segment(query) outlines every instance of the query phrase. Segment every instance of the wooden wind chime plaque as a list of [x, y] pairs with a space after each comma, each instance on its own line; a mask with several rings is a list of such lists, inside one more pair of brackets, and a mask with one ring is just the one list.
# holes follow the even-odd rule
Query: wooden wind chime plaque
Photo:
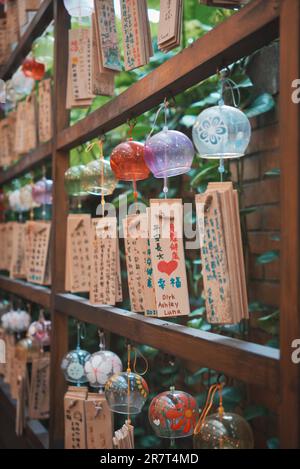
[[85, 401], [87, 397], [87, 387], [75, 387], [71, 386], [65, 395], [64, 400], [65, 429], [65, 449], [86, 449], [86, 435], [85, 412]]
[[85, 406], [86, 433], [87, 437], [87, 449], [112, 449], [113, 445], [112, 440], [112, 433], [113, 429], [112, 422], [112, 415], [107, 402], [105, 396], [94, 393], [88, 393], [87, 399], [84, 404]]
[[26, 269], [27, 273], [27, 281], [42, 285], [47, 285], [51, 283], [50, 272], [50, 243], [51, 223], [47, 221], [32, 221], [27, 223], [26, 222], [25, 243]]
[[91, 28], [69, 29], [69, 49], [68, 70], [67, 93], [67, 109], [71, 109], [73, 107], [87, 107], [91, 104], [94, 97], [92, 90], [92, 83], [91, 79], [92, 69], [92, 32]]
[[245, 272], [240, 224], [237, 192], [233, 190], [232, 182], [227, 183], [210, 183], [206, 192], [196, 196], [197, 217], [200, 237], [200, 244], [203, 270], [202, 269], [206, 303], [207, 319], [209, 323], [231, 324], [238, 323], [242, 319], [249, 317], [248, 308]]
[[158, 33], [158, 48], [163, 51], [167, 52], [180, 45], [181, 34], [182, 28], [183, 4], [183, 0], [160, 0], [160, 17]]
[[153, 53], [150, 28], [147, 12], [147, 5], [145, 0], [121, 0], [122, 26], [124, 53], [125, 70], [131, 70], [144, 65], [148, 63]]
[[150, 201], [150, 243], [157, 311], [159, 317], [172, 317], [185, 315], [189, 315], [190, 309], [185, 262], [183, 239], [183, 208], [181, 199], [156, 199]]
[[26, 228], [25, 224], [21, 223], [16, 223], [13, 228], [13, 238], [12, 255], [10, 269], [10, 276], [13, 278], [26, 278], [25, 252], [25, 234]]
[[145, 228], [143, 227], [141, 215], [130, 215], [123, 219], [123, 226], [125, 249], [127, 271], [128, 283], [131, 306], [132, 312], [144, 312], [144, 301], [145, 295], [143, 277], [143, 271], [145, 263], [143, 252], [146, 250], [140, 248], [142, 233]]
[[32, 361], [32, 369], [30, 389], [29, 406], [29, 417], [33, 419], [45, 419], [49, 418], [50, 402], [49, 390], [50, 388], [50, 354], [46, 353], [37, 358]]
[[87, 214], [72, 214], [68, 216], [67, 226], [66, 271], [66, 277], [65, 286], [66, 290], [74, 293], [77, 292], [90, 292], [91, 256], [90, 244], [91, 236], [91, 217]]
[[114, 217], [107, 217], [103, 218], [97, 218], [92, 220], [92, 228], [91, 237], [92, 241], [90, 293], [90, 302], [93, 304], [103, 304], [114, 305], [122, 300], [121, 272], [117, 231], [117, 219]]
[[39, 134], [39, 142], [45, 142], [49, 141], [52, 137], [52, 102], [51, 83], [51, 79], [47, 79], [39, 82], [38, 89], [38, 96], [39, 104], [38, 111], [39, 120], [38, 118]]
[[118, 40], [114, 7], [114, 0], [94, 0], [95, 8], [95, 17], [96, 21], [97, 37], [99, 52], [101, 54], [100, 61], [102, 67], [107, 70], [118, 72], [122, 70], [119, 47]]

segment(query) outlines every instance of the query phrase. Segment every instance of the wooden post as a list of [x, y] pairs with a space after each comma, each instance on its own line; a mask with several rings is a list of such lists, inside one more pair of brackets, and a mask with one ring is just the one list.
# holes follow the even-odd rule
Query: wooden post
[[51, 308], [52, 318], [51, 376], [51, 385], [50, 402], [51, 410], [50, 433], [50, 448], [63, 447], [64, 425], [63, 398], [66, 386], [63, 374], [60, 369], [61, 359], [68, 349], [68, 317], [54, 310], [54, 294], [64, 291], [65, 265], [66, 224], [68, 209], [68, 202], [64, 187], [64, 175], [69, 163], [67, 151], [57, 151], [57, 134], [69, 125], [69, 113], [66, 108], [67, 71], [68, 55], [68, 31], [70, 23], [70, 18], [61, 0], [54, 0], [55, 37], [54, 105], [54, 134], [52, 167], [54, 184], [53, 213], [52, 268], [52, 304]]
[[281, 448], [300, 448], [300, 365], [292, 363], [292, 343], [294, 339], [300, 339], [300, 298], [299, 294], [300, 270], [299, 248], [300, 230], [300, 133], [300, 105], [292, 102], [292, 83], [295, 79], [300, 78], [300, 58], [299, 54], [300, 38], [300, 4], [298, 0], [281, 0], [280, 32], [280, 150], [281, 172], [281, 272], [280, 295], [280, 342], [281, 356], [280, 371], [281, 403], [279, 416], [280, 426], [280, 440]]

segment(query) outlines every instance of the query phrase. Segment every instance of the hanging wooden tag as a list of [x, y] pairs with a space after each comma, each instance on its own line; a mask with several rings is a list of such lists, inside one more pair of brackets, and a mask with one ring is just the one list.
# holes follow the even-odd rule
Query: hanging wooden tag
[[87, 397], [87, 388], [84, 387], [80, 388], [70, 387], [65, 395], [64, 400], [65, 431], [65, 449], [86, 449], [86, 434], [85, 411], [85, 401]]
[[212, 323], [230, 324], [237, 323], [242, 319], [248, 317], [248, 310], [246, 284], [238, 206], [237, 193], [233, 189], [232, 183], [210, 183], [205, 194], [197, 195], [196, 200], [197, 215], [200, 237], [200, 242], [203, 270], [203, 277], [206, 302], [207, 320]]
[[103, 218], [97, 218], [92, 220], [92, 239], [91, 272], [90, 295], [90, 302], [93, 304], [101, 304], [116, 305], [117, 293], [116, 287], [118, 286], [117, 269], [117, 245], [118, 241], [117, 234], [117, 219], [114, 217], [107, 217]]
[[32, 369], [30, 389], [29, 404], [29, 409], [28, 413], [30, 418], [35, 419], [44, 419], [49, 418], [49, 406], [50, 372], [50, 355], [47, 353], [45, 353], [38, 358], [37, 358], [32, 361]]
[[24, 147], [25, 152], [29, 152], [37, 147], [37, 106], [35, 93], [33, 93], [25, 99], [25, 105], [25, 149]]
[[150, 203], [150, 242], [157, 309], [159, 317], [172, 317], [185, 315], [189, 315], [190, 311], [189, 296], [187, 282], [183, 241], [183, 209], [181, 199], [152, 199]]
[[139, 2], [136, 0], [121, 0], [122, 24], [125, 70], [131, 70], [144, 65], [148, 63], [149, 59], [152, 54], [152, 46], [150, 49], [149, 27], [147, 23], [149, 22], [148, 17], [145, 13], [145, 2], [140, 0]]
[[91, 82], [92, 90], [91, 88], [92, 93], [96, 95], [109, 96], [114, 96], [114, 78], [115, 74], [112, 70], [104, 69], [102, 62], [102, 59], [100, 47], [100, 42], [98, 36], [97, 24], [95, 14], [93, 14], [92, 17], [92, 75]]
[[38, 105], [39, 127], [39, 142], [45, 142], [49, 141], [52, 137], [52, 102], [51, 83], [51, 79], [47, 79], [39, 82], [38, 89], [38, 99], [39, 107]]
[[8, 33], [10, 49], [12, 50], [13, 45], [17, 43], [19, 40], [19, 34], [18, 13], [18, 4], [17, 0], [9, 0], [6, 4], [6, 9], [7, 29], [7, 33]]
[[87, 449], [112, 449], [112, 415], [104, 395], [100, 395], [95, 393], [89, 393], [85, 405], [86, 428], [87, 442]]
[[114, 6], [114, 0], [94, 0], [95, 8], [95, 16], [97, 23], [97, 29], [99, 33], [98, 39], [100, 43], [100, 47], [103, 67], [110, 70], [121, 71], [122, 67], [121, 66], [120, 55], [116, 25]]
[[17, 106], [16, 117], [16, 121], [15, 144], [15, 150], [18, 155], [23, 154], [27, 152], [26, 143], [26, 108], [26, 102], [24, 101], [20, 101]]
[[69, 30], [69, 53], [71, 69], [72, 89], [73, 97], [76, 101], [79, 100], [92, 99], [93, 97], [91, 90], [91, 63], [92, 43], [91, 28], [81, 28], [79, 29], [75, 29]]
[[137, 249], [140, 254], [142, 261], [142, 267], [141, 272], [142, 282], [144, 294], [143, 300], [143, 304], [145, 316], [149, 316], [153, 317], [157, 316], [156, 299], [154, 286], [153, 271], [151, 256], [151, 251], [149, 235], [149, 209], [148, 207], [146, 213], [139, 214], [137, 220], [140, 224], [137, 233]]
[[196, 204], [198, 224], [199, 228], [202, 264], [202, 272], [205, 291], [207, 320], [212, 323], [232, 323], [232, 307], [228, 267], [222, 217], [219, 197], [217, 192], [208, 194], [200, 194], [196, 195]]
[[5, 270], [9, 271], [11, 267], [12, 258], [13, 254], [13, 238], [14, 228], [17, 223], [18, 222], [9, 222], [7, 223], [6, 224], [5, 245], [5, 249], [3, 252], [4, 260]]
[[91, 230], [91, 219], [90, 215], [84, 214], [72, 214], [68, 216], [67, 229], [67, 256], [68, 260], [67, 262], [68, 272], [66, 272], [66, 288], [72, 292], [89, 292], [90, 286], [91, 256], [90, 250]]
[[131, 310], [134, 312], [144, 312], [144, 299], [145, 295], [143, 283], [143, 276], [144, 260], [142, 254], [139, 250], [137, 241], [138, 241], [139, 234], [138, 234], [141, 229], [141, 222], [138, 215], [128, 215], [123, 221], [124, 240], [127, 270], [128, 284], [131, 306]]
[[13, 278], [26, 278], [25, 261], [25, 228], [26, 230], [25, 224], [21, 223], [16, 223], [13, 228], [13, 239], [12, 256], [10, 270], [10, 276]]
[[35, 222], [31, 222], [30, 228], [32, 233], [28, 236], [31, 237], [31, 243], [30, 256], [28, 260], [27, 271], [27, 281], [34, 283], [43, 285], [45, 280], [46, 265], [47, 263], [49, 247], [51, 224], [50, 222], [42, 221]]
[[160, 5], [160, 18], [158, 34], [158, 46], [160, 50], [167, 52], [172, 49], [180, 45], [181, 32], [182, 24], [183, 2], [182, 0], [161, 0]]
[[5, 336], [6, 350], [6, 362], [4, 379], [5, 383], [10, 384], [10, 382], [12, 374], [11, 370], [13, 365], [15, 353], [15, 338], [14, 336], [10, 334], [6, 334]]

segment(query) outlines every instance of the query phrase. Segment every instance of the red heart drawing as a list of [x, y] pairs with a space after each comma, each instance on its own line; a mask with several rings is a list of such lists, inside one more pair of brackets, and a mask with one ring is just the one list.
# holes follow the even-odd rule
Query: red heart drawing
[[170, 276], [176, 269], [179, 263], [174, 260], [173, 260], [168, 262], [164, 261], [160, 261], [158, 264], [158, 269], [160, 272], [168, 274]]

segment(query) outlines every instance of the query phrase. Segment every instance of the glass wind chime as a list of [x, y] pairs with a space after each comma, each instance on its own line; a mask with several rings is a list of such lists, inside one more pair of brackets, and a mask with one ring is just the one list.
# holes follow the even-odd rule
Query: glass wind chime
[[117, 185], [118, 181], [111, 168], [109, 161], [105, 159], [103, 145], [104, 147], [104, 138], [100, 137], [98, 141], [89, 145], [86, 151], [91, 152], [93, 148], [96, 144], [99, 147], [100, 155], [98, 159], [92, 161], [85, 166], [82, 173], [82, 184], [83, 190], [92, 195], [101, 196], [102, 215], [104, 216], [105, 210], [105, 196], [112, 195]]
[[[143, 377], [146, 373], [148, 369], [148, 364], [145, 358], [135, 348], [135, 357], [132, 372], [131, 365], [131, 356], [132, 348], [129, 343], [127, 346], [127, 368], [125, 372], [119, 372], [108, 379], [105, 385], [105, 396], [111, 410], [112, 411], [120, 414], [127, 415], [127, 422], [125, 423], [131, 424], [131, 416], [140, 413], [148, 397], [149, 393], [148, 385]], [[143, 373], [136, 373], [136, 368], [137, 354], [138, 352], [146, 363], [146, 368]]]
[[85, 337], [83, 325], [77, 320], [77, 341], [76, 348], [68, 352], [61, 362], [61, 368], [64, 374], [66, 381], [74, 384], [79, 387], [83, 384], [88, 383], [88, 378], [85, 371], [85, 366], [86, 362], [90, 359], [90, 354], [88, 351], [81, 349], [81, 340]]
[[[168, 125], [168, 112], [169, 104], [166, 98], [163, 103], [159, 108], [155, 117], [153, 127], [145, 143], [145, 161], [148, 167], [156, 178], [165, 180], [163, 190], [166, 199], [168, 192], [168, 178], [184, 174], [190, 171], [194, 156], [194, 148], [190, 139], [184, 134], [176, 130], [169, 130]], [[164, 109], [164, 126], [162, 131], [152, 136], [158, 117]]]
[[[224, 164], [224, 160], [238, 158], [244, 156], [246, 150], [249, 144], [251, 136], [251, 126], [248, 118], [238, 107], [240, 103], [240, 95], [239, 90], [235, 82], [226, 76], [226, 72], [222, 71], [220, 75], [221, 79], [221, 98], [218, 105], [208, 108], [199, 114], [193, 127], [193, 140], [201, 158], [210, 159], [220, 159], [219, 171], [222, 183], [225, 170]], [[234, 106], [229, 106], [225, 104], [225, 92], [228, 87], [230, 89]], [[238, 94], [238, 103], [235, 98], [234, 89]]]
[[129, 129], [128, 136], [128, 140], [118, 145], [112, 152], [110, 159], [111, 168], [117, 179], [125, 181], [131, 181], [133, 184], [134, 199], [136, 203], [138, 196], [137, 187], [137, 181], [146, 180], [149, 176], [150, 172], [145, 162], [145, 148], [143, 144], [132, 139], [133, 131], [136, 124], [136, 120], [128, 121]]
[[[251, 428], [247, 421], [240, 415], [226, 412], [223, 406], [223, 401], [222, 394], [224, 383], [218, 383], [210, 387], [206, 403], [203, 409], [194, 431], [194, 449], [253, 449], [254, 445], [253, 433]], [[213, 405], [216, 392], [219, 396], [218, 412], [208, 415]]]

